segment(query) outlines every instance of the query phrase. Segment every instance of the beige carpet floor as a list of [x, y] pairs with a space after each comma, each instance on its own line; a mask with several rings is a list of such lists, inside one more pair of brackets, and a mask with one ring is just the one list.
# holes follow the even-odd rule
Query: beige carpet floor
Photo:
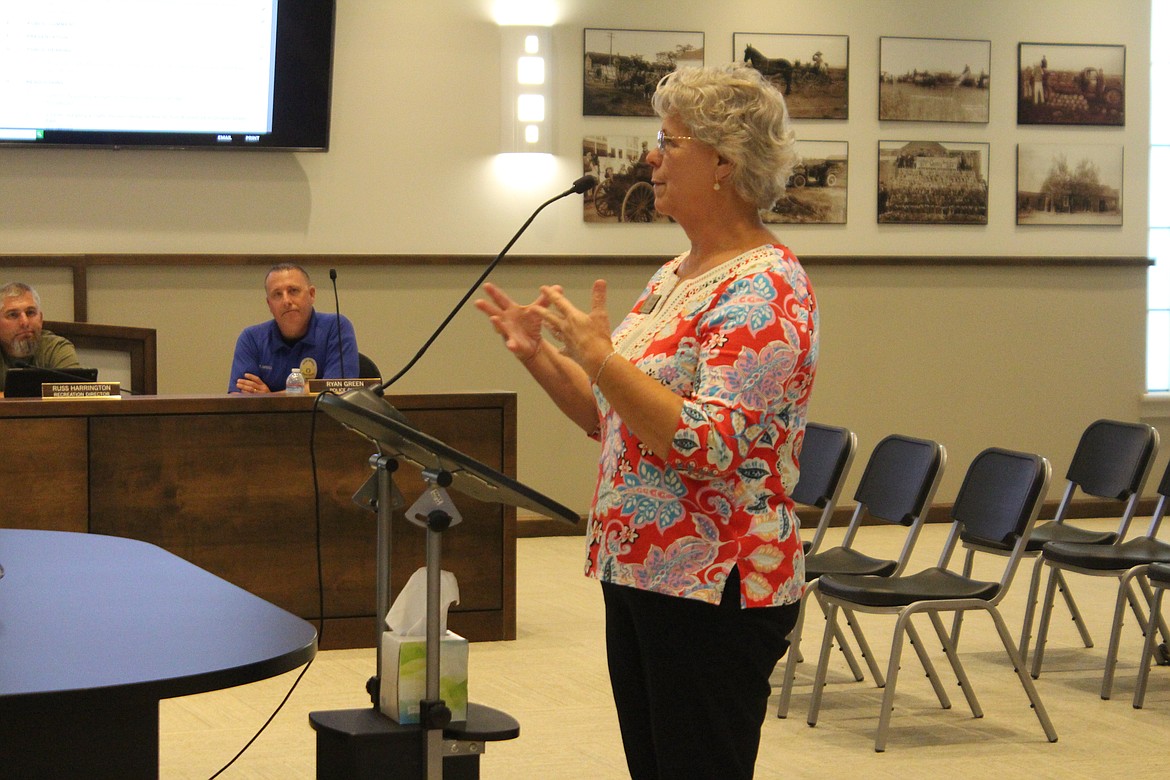
[[[874, 753], [873, 739], [881, 693], [870, 681], [854, 683], [840, 654], [834, 653], [819, 724], [811, 729], [805, 723], [812, 673], [823, 624], [816, 609], [810, 616], [791, 714], [786, 721], [769, 716], [764, 726], [756, 777], [789, 779], [837, 777], [890, 778], [1050, 778], [1161, 777], [1170, 725], [1170, 668], [1153, 668], [1145, 709], [1131, 707], [1141, 638], [1131, 614], [1126, 624], [1113, 698], [1103, 702], [1098, 694], [1117, 581], [1068, 576], [1097, 645], [1085, 650], [1065, 609], [1058, 601], [1044, 672], [1036, 684], [1060, 738], [1049, 744], [1005, 656], [988, 617], [974, 612], [965, 623], [960, 652], [986, 715], [973, 719], [925, 620], [919, 627], [951, 693], [954, 708], [942, 711], [909, 646], [905, 651], [887, 752]], [[480, 767], [484, 780], [585, 778], [605, 780], [627, 777], [605, 669], [600, 588], [582, 576], [583, 539], [577, 537], [550, 537], [518, 540], [518, 640], [470, 645], [470, 699], [512, 714], [522, 725], [519, 739], [489, 744]], [[209, 778], [248, 742], [286, 694], [297, 674], [292, 674], [228, 690], [164, 701], [160, 707], [162, 778]], [[221, 778], [315, 778], [315, 734], [308, 722], [309, 711], [369, 706], [364, 686], [376, 667], [373, 650], [322, 651], [273, 723]], [[893, 618], [861, 615], [861, 623], [883, 668], [888, 656]], [[1009, 625], [1018, 633], [1031, 563], [1026, 561], [1002, 608]], [[910, 568], [934, 565], [946, 530], [940, 525], [926, 528]], [[888, 529], [866, 527], [861, 538], [866, 550], [893, 552], [899, 541]]]

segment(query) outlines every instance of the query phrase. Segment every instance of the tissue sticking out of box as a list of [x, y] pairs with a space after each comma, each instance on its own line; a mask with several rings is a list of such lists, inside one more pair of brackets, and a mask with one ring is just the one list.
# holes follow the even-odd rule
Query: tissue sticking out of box
[[[385, 623], [390, 630], [401, 636], [418, 636], [425, 637], [427, 626], [427, 588], [426, 567], [414, 571], [405, 586], [394, 600], [385, 618]], [[447, 629], [447, 616], [450, 605], [459, 602], [459, 592], [456, 577], [452, 572], [442, 570], [440, 577], [439, 634], [444, 634]]]

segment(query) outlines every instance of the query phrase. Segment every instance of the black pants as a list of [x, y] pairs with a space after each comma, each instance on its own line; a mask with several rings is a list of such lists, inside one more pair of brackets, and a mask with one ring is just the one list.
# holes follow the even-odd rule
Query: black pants
[[732, 570], [720, 606], [606, 583], [602, 583], [606, 612], [606, 634], [609, 671], [631, 780], [732, 780], [752, 778], [770, 690], [769, 676], [788, 647], [787, 637], [797, 618], [799, 606], [740, 609], [738, 570]]

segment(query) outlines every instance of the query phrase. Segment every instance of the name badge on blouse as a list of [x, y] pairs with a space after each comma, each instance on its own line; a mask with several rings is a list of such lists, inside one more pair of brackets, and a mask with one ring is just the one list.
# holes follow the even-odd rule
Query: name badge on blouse
[[656, 308], [661, 298], [659, 294], [655, 293], [647, 296], [638, 306], [635, 311], [639, 314], [649, 314]]

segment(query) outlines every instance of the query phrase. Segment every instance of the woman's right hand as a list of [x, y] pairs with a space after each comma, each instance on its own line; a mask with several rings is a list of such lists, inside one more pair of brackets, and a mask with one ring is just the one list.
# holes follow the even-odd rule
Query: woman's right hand
[[539, 353], [544, 341], [542, 334], [543, 321], [539, 311], [533, 307], [544, 307], [548, 305], [548, 300], [543, 294], [530, 305], [519, 305], [508, 296], [499, 288], [490, 283], [484, 283], [483, 290], [491, 300], [477, 299], [474, 303], [476, 307], [487, 315], [494, 328], [504, 339], [505, 346], [522, 362], [529, 362]]

